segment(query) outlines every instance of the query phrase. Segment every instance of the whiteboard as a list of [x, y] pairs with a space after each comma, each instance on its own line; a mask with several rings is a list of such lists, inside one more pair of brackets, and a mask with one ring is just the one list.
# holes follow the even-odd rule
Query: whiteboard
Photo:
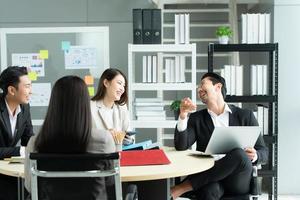
[[[27, 66], [32, 71], [37, 71], [37, 80], [32, 80], [33, 86], [33, 97], [31, 109], [31, 115], [34, 125], [39, 127], [42, 123], [47, 110], [47, 102], [49, 95], [49, 88], [52, 87], [56, 80], [66, 75], [76, 75], [84, 79], [85, 76], [93, 76], [95, 80], [93, 84], [87, 87], [94, 87], [95, 92], [101, 73], [107, 68], [109, 68], [109, 27], [105, 26], [99, 27], [44, 27], [22, 28], [0, 28], [1, 72], [8, 66], [19, 64], [23, 66]], [[44, 88], [48, 88], [46, 91]]]

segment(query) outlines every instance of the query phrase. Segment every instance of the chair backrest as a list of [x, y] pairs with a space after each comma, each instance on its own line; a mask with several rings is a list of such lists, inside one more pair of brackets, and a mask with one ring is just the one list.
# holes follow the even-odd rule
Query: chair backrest
[[[29, 157], [30, 159], [31, 181], [31, 194], [32, 200], [44, 199], [49, 200], [53, 199], [58, 200], [62, 199], [83, 200], [81, 199], [90, 200], [99, 199], [103, 200], [110, 199], [122, 200], [122, 191], [120, 177], [119, 153], [101, 154], [93, 154], [89, 153], [81, 154], [51, 154], [31, 153]], [[110, 190], [114, 187], [114, 191]]]

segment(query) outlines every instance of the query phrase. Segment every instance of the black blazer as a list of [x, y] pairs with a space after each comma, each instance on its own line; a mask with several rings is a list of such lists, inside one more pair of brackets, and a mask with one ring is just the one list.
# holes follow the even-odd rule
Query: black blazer
[[0, 159], [7, 157], [15, 156], [19, 156], [20, 154], [20, 147], [16, 147], [16, 145], [21, 138], [21, 144], [22, 146], [26, 146], [30, 138], [33, 134], [33, 129], [31, 121], [30, 111], [30, 107], [29, 104], [24, 105], [20, 105], [22, 111], [18, 114], [17, 119], [16, 127], [14, 137], [12, 137], [10, 120], [9, 119], [9, 115], [3, 95], [0, 95]]
[[[209, 141], [214, 128], [213, 122], [207, 110], [208, 109], [203, 109], [191, 114], [189, 118], [187, 128], [185, 131], [181, 132], [177, 131], [177, 125], [175, 129], [174, 140], [176, 150], [185, 150], [187, 149], [196, 142], [197, 144], [196, 150], [204, 152]], [[258, 122], [254, 116], [252, 111], [244, 109], [231, 105], [229, 105], [230, 109], [233, 112], [229, 114], [229, 126], [258, 126]], [[259, 163], [266, 163], [268, 159], [268, 150], [264, 142], [263, 138], [260, 133], [260, 135], [254, 147], [257, 151], [258, 158], [256, 162]]]

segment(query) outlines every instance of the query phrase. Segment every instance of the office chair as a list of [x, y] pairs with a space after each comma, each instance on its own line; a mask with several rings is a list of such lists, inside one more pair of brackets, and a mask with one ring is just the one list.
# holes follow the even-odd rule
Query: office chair
[[[248, 194], [240, 195], [225, 195], [220, 198], [220, 200], [258, 200], [259, 196], [261, 193], [261, 185], [259, 184], [258, 177], [258, 166], [254, 164], [252, 170], [253, 168], [252, 175], [250, 185], [250, 190]], [[188, 198], [192, 200], [196, 200], [196, 194], [192, 191], [190, 192], [188, 192], [182, 195], [182, 197]], [[178, 180], [175, 180], [175, 182], [178, 182]]]
[[[76, 200], [97, 200], [95, 199], [108, 200], [112, 199], [121, 200], [122, 198], [122, 190], [120, 178], [120, 172], [119, 153], [99, 154], [93, 154], [89, 153], [81, 154], [53, 154], [31, 153], [29, 156], [30, 160], [31, 180], [31, 196], [32, 200], [44, 199], [51, 200], [65, 200], [69, 199]], [[137, 190], [136, 186], [129, 186], [129, 193], [125, 198], [127, 200], [137, 200]]]

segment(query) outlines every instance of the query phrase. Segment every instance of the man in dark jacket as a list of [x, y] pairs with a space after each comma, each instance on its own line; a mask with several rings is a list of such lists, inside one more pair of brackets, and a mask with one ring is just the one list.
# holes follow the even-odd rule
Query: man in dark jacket
[[[180, 117], [177, 125], [175, 129], [175, 148], [178, 150], [186, 150], [196, 142], [198, 151], [204, 152], [215, 127], [240, 126], [258, 126], [258, 122], [254, 116], [252, 111], [240, 108], [232, 105], [228, 105], [224, 100], [226, 96], [226, 84], [224, 78], [214, 73], [206, 73], [201, 79], [198, 89], [198, 95], [202, 102], [207, 105], [207, 109], [200, 110], [196, 112], [190, 113], [196, 109], [196, 105], [188, 98], [184, 98], [181, 103], [180, 112]], [[208, 200], [220, 199], [224, 194], [247, 194], [249, 190], [252, 171], [252, 163], [267, 163], [268, 151], [261, 135], [260, 135], [254, 147], [255, 148], [238, 149], [234, 149], [226, 154], [226, 156], [216, 161], [214, 166], [209, 170], [196, 174], [187, 177], [182, 183], [171, 188], [172, 197], [175, 199], [185, 192], [194, 191], [197, 196], [197, 199]], [[187, 115], [191, 113], [189, 117]]]
[[[29, 98], [31, 94], [31, 82], [27, 74], [27, 69], [24, 67], [8, 67], [0, 74], [0, 88], [2, 93], [0, 95], [0, 159], [13, 156], [25, 156], [25, 147], [30, 138], [33, 134], [33, 130], [31, 120], [29, 102]], [[16, 178], [3, 175], [0, 175], [0, 200], [17, 199], [17, 182]]]

